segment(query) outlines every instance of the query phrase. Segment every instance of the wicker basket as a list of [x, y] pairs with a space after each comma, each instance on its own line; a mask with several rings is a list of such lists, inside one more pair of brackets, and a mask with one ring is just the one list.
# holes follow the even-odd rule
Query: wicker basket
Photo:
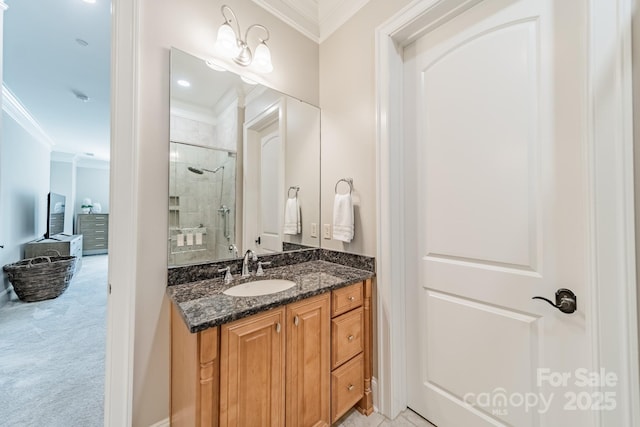
[[60, 256], [59, 251], [46, 251], [58, 254], [54, 256], [40, 256], [23, 260], [18, 262], [6, 265], [2, 269], [7, 272], [9, 280], [12, 284], [16, 293], [21, 300], [27, 302], [32, 302], [55, 298], [62, 294], [67, 288], [72, 277], [75, 271], [76, 257], [72, 256]]

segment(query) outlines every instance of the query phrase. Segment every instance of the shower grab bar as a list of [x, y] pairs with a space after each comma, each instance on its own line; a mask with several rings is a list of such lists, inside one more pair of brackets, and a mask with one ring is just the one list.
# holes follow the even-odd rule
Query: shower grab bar
[[222, 205], [217, 211], [223, 215], [224, 225], [224, 235], [227, 240], [231, 239], [230, 238], [229, 225], [228, 215], [229, 217], [230, 209], [226, 205]]

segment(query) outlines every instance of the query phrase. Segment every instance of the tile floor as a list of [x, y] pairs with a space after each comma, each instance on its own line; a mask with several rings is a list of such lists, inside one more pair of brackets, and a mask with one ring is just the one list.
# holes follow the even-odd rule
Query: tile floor
[[365, 416], [359, 413], [357, 410], [353, 409], [340, 419], [336, 424], [337, 427], [434, 427], [434, 425], [430, 423], [420, 416], [408, 408], [400, 414], [396, 419], [390, 420], [378, 413], [374, 413], [369, 416]]

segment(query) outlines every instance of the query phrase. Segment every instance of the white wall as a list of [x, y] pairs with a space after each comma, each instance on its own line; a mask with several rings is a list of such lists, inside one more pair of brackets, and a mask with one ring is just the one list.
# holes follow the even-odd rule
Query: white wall
[[[320, 234], [319, 214], [320, 208], [319, 186], [320, 166], [320, 116], [316, 107], [310, 105], [288, 97], [286, 103], [286, 133], [285, 190], [292, 186], [300, 186], [298, 197], [301, 209], [302, 231], [299, 235], [284, 235], [284, 241], [309, 246], [318, 246]], [[317, 223], [318, 237], [311, 237], [311, 223]]]
[[249, 0], [190, 0], [186, 1], [152, 0], [141, 0], [140, 22], [141, 36], [138, 53], [139, 77], [137, 82], [140, 101], [138, 108], [139, 125], [136, 140], [138, 155], [138, 199], [137, 264], [133, 394], [133, 426], [149, 426], [169, 416], [169, 305], [165, 296], [167, 271], [167, 199], [169, 152], [169, 49], [173, 46], [201, 57], [210, 56], [218, 27], [223, 20], [219, 10], [223, 3], [232, 7], [244, 29], [254, 23], [260, 23], [268, 27], [271, 33], [270, 46], [275, 70], [263, 80], [270, 86], [317, 105], [318, 101], [318, 46]]
[[75, 214], [75, 191], [76, 171], [75, 162], [55, 161], [51, 160], [50, 173], [50, 191], [56, 193], [61, 194], [66, 196], [65, 220], [64, 233], [69, 234], [73, 234], [73, 225]]
[[[375, 157], [376, 153], [375, 128], [375, 29], [411, 1], [409, 0], [372, 0], [320, 45], [320, 105], [322, 113], [321, 129], [322, 137], [322, 177], [321, 217], [323, 223], [332, 223], [334, 188], [338, 179], [351, 176], [354, 180], [355, 226], [354, 240], [350, 243], [322, 239], [322, 247], [372, 256], [376, 254], [376, 194]], [[346, 187], [344, 182], [341, 186], [343, 193]]]
[[[49, 191], [50, 149], [39, 142], [28, 133], [3, 111], [2, 116], [2, 130], [0, 136], [0, 151], [2, 155], [0, 159], [0, 181], [2, 185], [2, 197], [0, 209], [0, 233], [3, 237], [1, 244], [5, 246], [0, 252], [0, 266], [20, 260], [24, 254], [24, 244], [44, 235], [46, 231], [47, 211], [47, 196]], [[0, 304], [6, 297], [4, 291], [9, 287], [4, 273], [0, 285]]]
[[81, 213], [81, 207], [83, 199], [90, 198], [93, 203], [99, 202], [102, 209], [102, 213], [109, 213], [109, 169], [103, 168], [95, 168], [78, 166], [76, 170], [77, 177], [76, 178], [75, 205], [75, 213]]

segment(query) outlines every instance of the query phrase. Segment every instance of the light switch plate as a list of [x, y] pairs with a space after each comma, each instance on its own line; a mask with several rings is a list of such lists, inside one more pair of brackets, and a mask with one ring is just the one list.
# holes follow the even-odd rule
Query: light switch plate
[[324, 240], [325, 239], [331, 239], [331, 228], [330, 224], [324, 224], [323, 233]]
[[318, 236], [317, 223], [311, 223], [311, 231], [310, 236], [314, 238], [317, 238]]

